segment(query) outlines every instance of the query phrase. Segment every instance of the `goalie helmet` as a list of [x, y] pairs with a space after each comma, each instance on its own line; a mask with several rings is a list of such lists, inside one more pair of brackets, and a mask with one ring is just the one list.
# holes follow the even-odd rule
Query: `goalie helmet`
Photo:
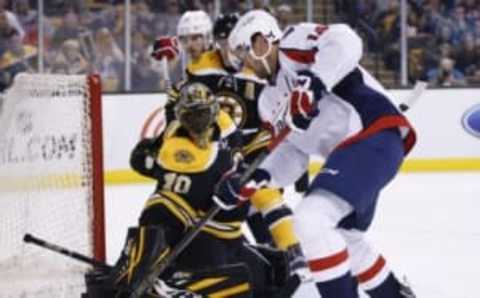
[[194, 140], [200, 147], [204, 147], [208, 144], [210, 133], [210, 129], [216, 121], [219, 111], [219, 105], [210, 89], [205, 85], [201, 83], [190, 83], [183, 86], [180, 90], [180, 98], [175, 107], [175, 114], [177, 119], [180, 123], [191, 135]]
[[209, 47], [213, 43], [212, 30], [213, 27], [212, 22], [209, 16], [205, 11], [199, 10], [192, 11], [188, 11], [183, 14], [180, 19], [177, 26], [177, 35], [180, 37], [198, 34], [200, 34], [204, 36]]

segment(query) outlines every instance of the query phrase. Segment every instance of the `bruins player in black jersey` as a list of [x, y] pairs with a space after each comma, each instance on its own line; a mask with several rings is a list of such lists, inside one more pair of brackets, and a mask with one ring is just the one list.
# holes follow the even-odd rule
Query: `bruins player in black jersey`
[[[221, 106], [222, 110], [227, 112], [232, 118], [240, 129], [242, 141], [241, 152], [247, 164], [254, 160], [257, 156], [268, 144], [270, 135], [268, 131], [262, 129], [262, 123], [257, 113], [257, 99], [263, 88], [265, 82], [254, 76], [252, 71], [246, 68], [237, 73], [230, 65], [227, 38], [239, 18], [237, 14], [220, 15], [215, 22], [213, 31], [216, 49], [206, 51], [196, 59], [192, 59], [186, 69], [188, 82], [200, 82], [208, 86], [215, 94]], [[256, 208], [252, 208], [248, 219], [249, 225], [256, 241], [260, 243], [274, 243], [276, 247], [285, 250], [298, 245], [298, 241], [293, 231], [293, 225], [291, 219], [292, 212], [282, 199], [279, 190], [272, 190], [268, 192], [264, 192], [252, 198], [251, 203]], [[170, 50], [172, 42], [167, 48], [158, 43], [153, 48], [152, 56], [160, 60], [163, 54], [174, 54], [180, 50]], [[166, 105], [166, 114], [167, 122], [174, 118], [175, 97]]]
[[[108, 275], [107, 280], [115, 290], [92, 293], [96, 290], [90, 286], [88, 298], [109, 297], [128, 297], [131, 290], [143, 279], [150, 268], [162, 260], [183, 236], [187, 230], [215, 204], [212, 199], [217, 183], [236, 165], [230, 145], [235, 141], [236, 126], [228, 115], [219, 109], [219, 104], [207, 87], [200, 83], [190, 83], [183, 86], [180, 91], [180, 99], [175, 108], [176, 119], [172, 121], [162, 135], [153, 139], [143, 139], [136, 146], [131, 155], [130, 163], [135, 170], [158, 181], [156, 191], [147, 201], [139, 219], [139, 228], [130, 229], [124, 249], [112, 272]], [[177, 259], [170, 270], [164, 274], [154, 288], [154, 292], [145, 297], [278, 297], [276, 293], [278, 287], [284, 284], [289, 276], [288, 259], [295, 257], [285, 253], [271, 252], [268, 256], [274, 256], [274, 261], [266, 262], [264, 257], [259, 257], [258, 250], [245, 245], [241, 228], [248, 206], [248, 202], [234, 211], [222, 211], [211, 221], [207, 223], [200, 233]], [[272, 197], [278, 193], [260, 189], [258, 193], [265, 191]], [[194, 293], [201, 296], [187, 296]]]

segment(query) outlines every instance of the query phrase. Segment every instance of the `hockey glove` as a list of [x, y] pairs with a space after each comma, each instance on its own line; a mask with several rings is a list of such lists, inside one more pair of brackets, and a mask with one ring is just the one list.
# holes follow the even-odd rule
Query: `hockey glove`
[[232, 210], [246, 201], [260, 188], [266, 186], [270, 180], [270, 175], [265, 170], [257, 169], [252, 175], [251, 179], [242, 186], [240, 183], [242, 173], [238, 172], [234, 172], [233, 174], [228, 174], [217, 184], [213, 198], [214, 202], [221, 208], [224, 210]]
[[140, 141], [135, 147], [132, 152], [130, 158], [130, 166], [136, 171], [143, 175], [149, 176], [153, 175], [153, 170], [155, 163], [156, 157], [158, 153], [160, 141], [162, 139], [156, 138], [145, 138]]
[[297, 84], [290, 94], [290, 103], [288, 107], [287, 122], [291, 129], [298, 132], [305, 132], [309, 127], [311, 122], [319, 113], [318, 102], [324, 94], [325, 88], [321, 80], [309, 71], [303, 71], [298, 73]]
[[153, 49], [151, 55], [155, 59], [159, 61], [165, 57], [170, 61], [176, 59], [178, 56], [180, 51], [178, 42], [176, 37], [165, 36], [161, 36], [156, 39], [153, 45]]

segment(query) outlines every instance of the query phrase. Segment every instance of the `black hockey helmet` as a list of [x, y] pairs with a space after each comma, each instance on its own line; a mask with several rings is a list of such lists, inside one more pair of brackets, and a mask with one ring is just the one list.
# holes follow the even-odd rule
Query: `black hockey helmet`
[[188, 131], [198, 144], [205, 144], [206, 140], [204, 139], [209, 129], [216, 121], [219, 111], [219, 104], [211, 90], [205, 84], [194, 82], [196, 83], [188, 83], [182, 86], [180, 90], [180, 98], [175, 107], [175, 114], [181, 125]]
[[227, 39], [230, 33], [233, 29], [240, 17], [238, 13], [231, 13], [229, 14], [222, 14], [217, 17], [214, 24], [213, 30], [214, 38], [217, 39]]

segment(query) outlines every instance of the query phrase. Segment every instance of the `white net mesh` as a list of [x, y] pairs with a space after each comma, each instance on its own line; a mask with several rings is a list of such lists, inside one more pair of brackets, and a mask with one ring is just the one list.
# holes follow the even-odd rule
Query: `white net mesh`
[[86, 76], [32, 75], [21, 74], [17, 77], [14, 84], [3, 97], [0, 112], [0, 294], [0, 298], [21, 297], [79, 297], [83, 287], [83, 273], [88, 267], [78, 262], [30, 244], [25, 244], [22, 240], [26, 232], [54, 243], [72, 249], [92, 257], [93, 245], [92, 236], [93, 230], [92, 207], [92, 154], [91, 150], [89, 89]]

